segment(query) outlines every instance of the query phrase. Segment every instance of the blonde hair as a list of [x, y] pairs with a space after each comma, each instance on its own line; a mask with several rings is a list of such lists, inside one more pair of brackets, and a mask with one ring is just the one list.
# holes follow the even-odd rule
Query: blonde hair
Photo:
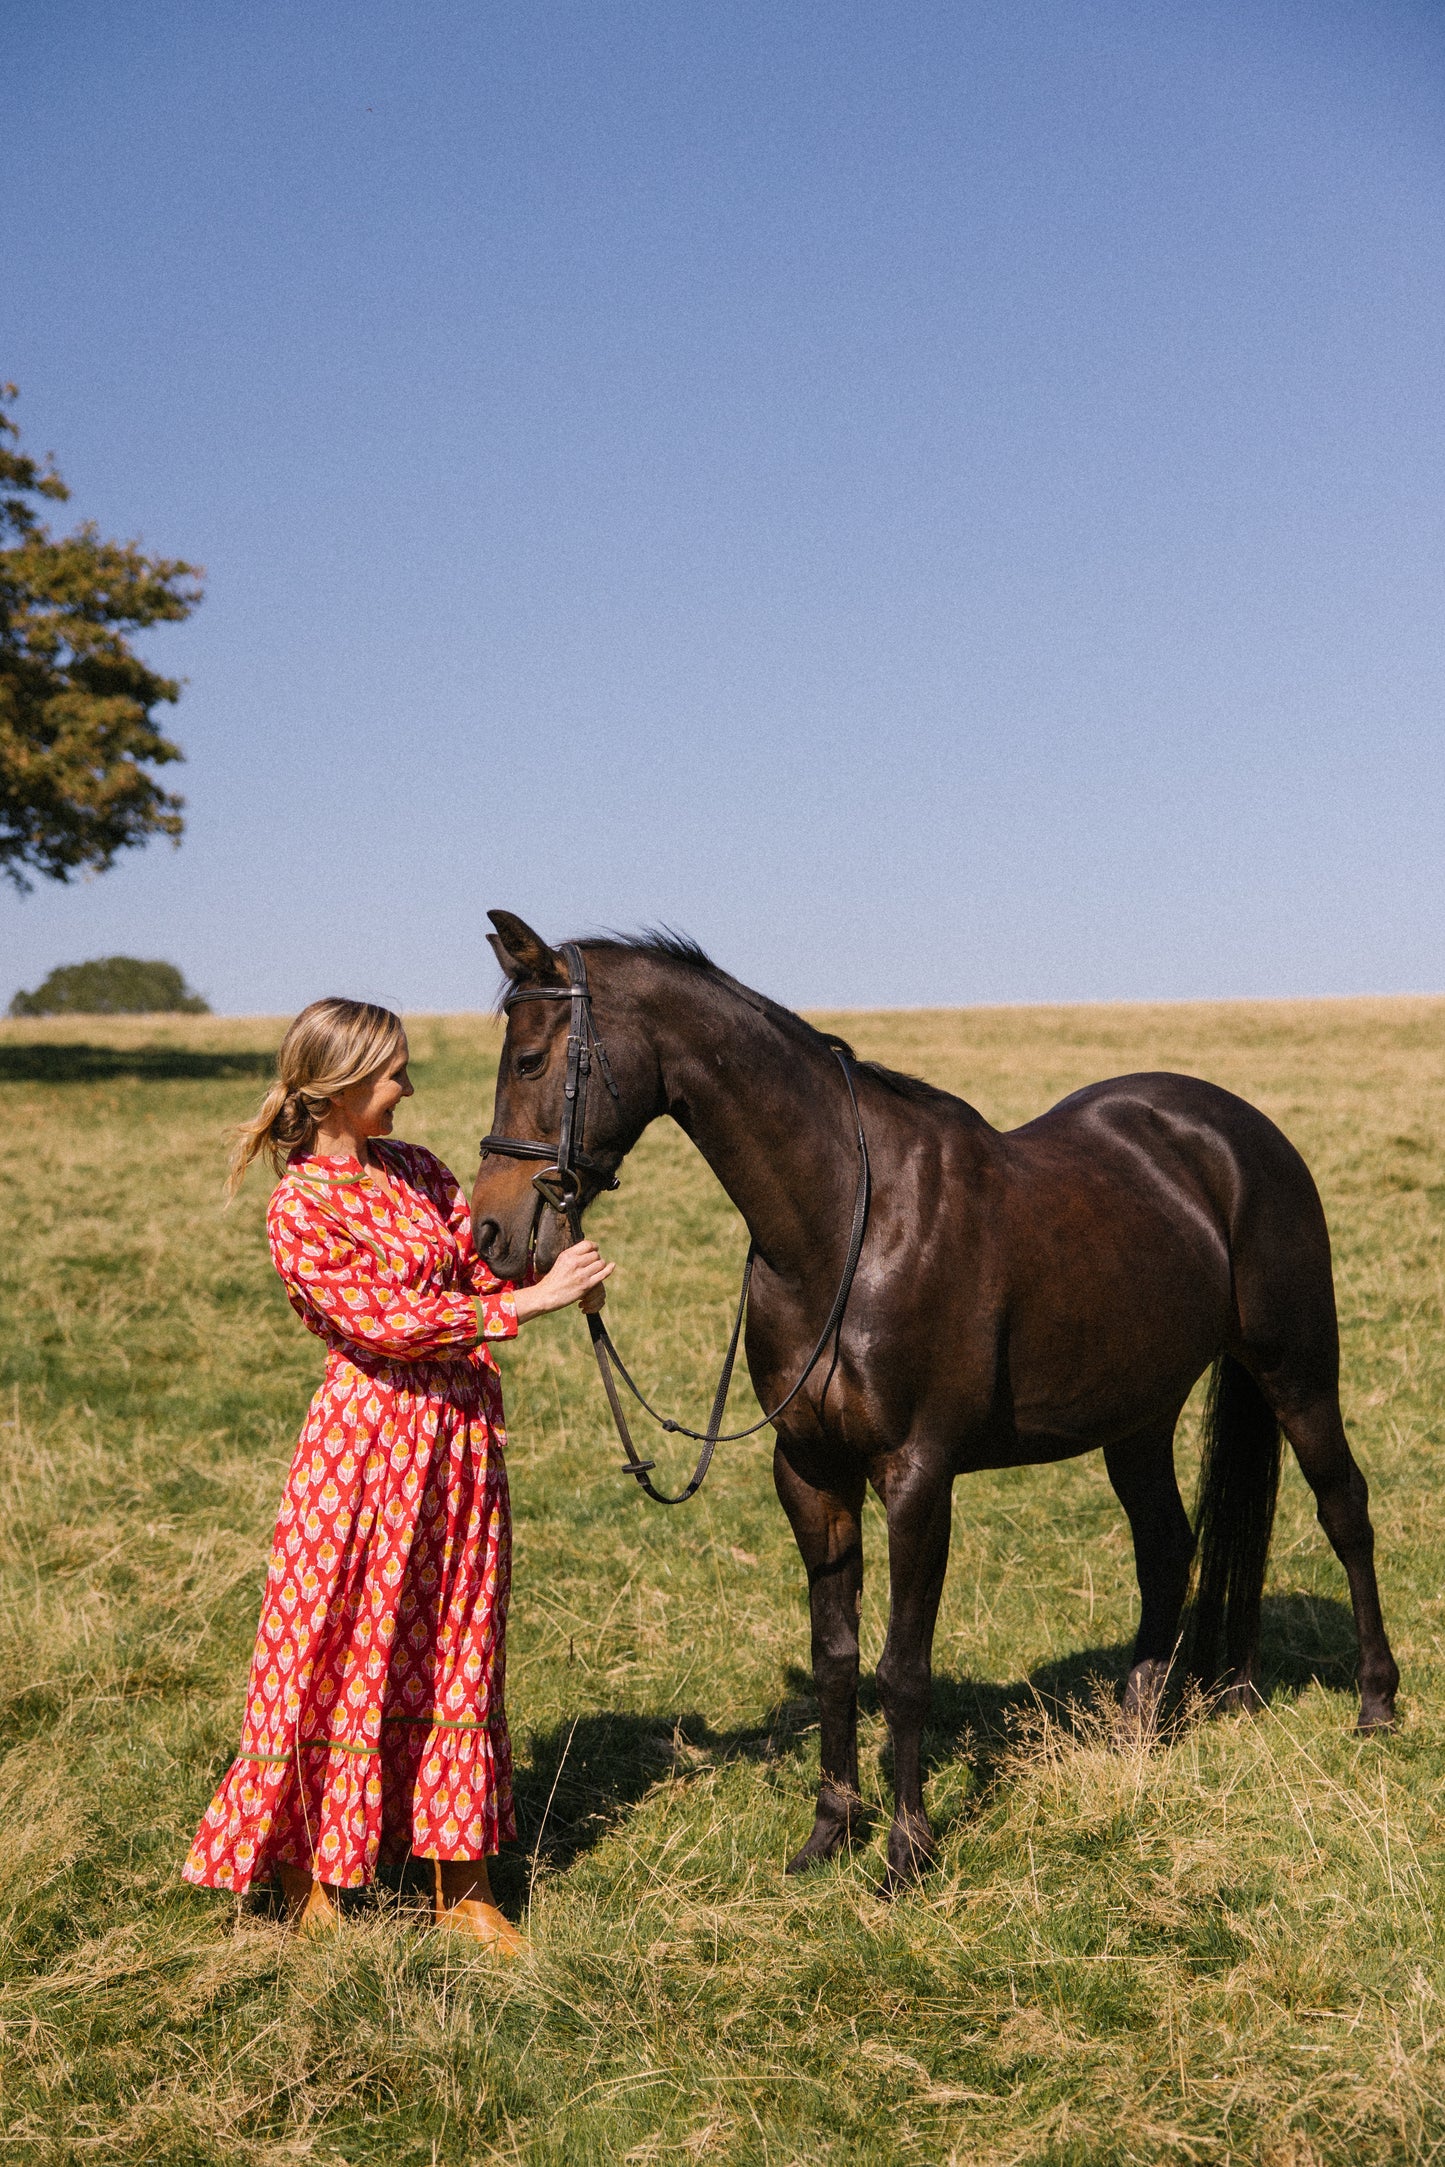
[[290, 1025], [277, 1052], [277, 1075], [252, 1119], [233, 1129], [226, 1193], [228, 1202], [234, 1197], [251, 1162], [264, 1152], [279, 1175], [293, 1150], [309, 1151], [331, 1099], [350, 1086], [369, 1080], [383, 1069], [405, 1043], [401, 1019], [383, 1006], [331, 996], [309, 1004]]

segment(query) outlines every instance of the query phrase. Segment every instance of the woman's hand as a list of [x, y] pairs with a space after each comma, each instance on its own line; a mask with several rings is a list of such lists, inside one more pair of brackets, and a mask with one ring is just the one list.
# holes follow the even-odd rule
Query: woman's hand
[[603, 1260], [595, 1244], [585, 1239], [561, 1252], [550, 1271], [532, 1286], [517, 1288], [515, 1296], [516, 1312], [519, 1323], [531, 1316], [559, 1310], [572, 1304], [603, 1284], [615, 1269], [615, 1264]]

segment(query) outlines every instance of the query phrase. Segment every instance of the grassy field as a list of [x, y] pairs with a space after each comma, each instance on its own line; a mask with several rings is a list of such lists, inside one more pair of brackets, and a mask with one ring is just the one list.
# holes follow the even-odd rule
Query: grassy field
[[[1343, 1581], [1288, 1466], [1265, 1607], [1266, 1712], [1192, 1724], [1152, 1750], [1119, 1744], [1109, 1718], [1137, 1603], [1125, 1525], [1097, 1461], [972, 1478], [958, 1488], [928, 1765], [943, 1864], [921, 1891], [887, 1907], [875, 1898], [882, 1838], [798, 1885], [780, 1869], [809, 1826], [816, 1757], [802, 1574], [771, 1489], [767, 1439], [723, 1450], [704, 1498], [675, 1515], [653, 1511], [624, 1480], [576, 1316], [543, 1321], [505, 1354], [517, 1551], [509, 1685], [524, 1839], [499, 1868], [498, 1888], [533, 1936], [534, 1960], [506, 1974], [433, 1935], [408, 1888], [366, 1897], [330, 1946], [297, 1944], [264, 1911], [183, 1889], [176, 1869], [234, 1745], [272, 1518], [321, 1352], [292, 1319], [264, 1256], [261, 1181], [221, 1214], [219, 1131], [258, 1096], [274, 1022], [0, 1024], [0, 1950], [0, 2126], [4, 2157], [33, 2162], [408, 2163], [648, 2161], [998, 2163], [1424, 2161], [1445, 2154], [1445, 1498], [1444, 1494], [1445, 1001], [906, 1013], [833, 1019], [861, 1048], [963, 1092], [996, 1123], [1015, 1124], [1083, 1081], [1144, 1065], [1190, 1069], [1247, 1093], [1281, 1122], [1315, 1166], [1336, 1240], [1347, 1420], [1372, 1485], [1385, 1605], [1404, 1675], [1399, 1733], [1384, 1743], [1351, 1736], [1353, 1643]], [[740, 1225], [683, 1138], [649, 1134], [593, 1226], [621, 1261], [609, 1312], [623, 1350], [669, 1403], [703, 1410], [742, 1257]], [[408, 1129], [466, 1175], [490, 1110], [494, 1023], [420, 1018]], [[881, 1517], [870, 1512], [865, 1671], [882, 1645]], [[889, 1792], [882, 1722], [864, 1684], [864, 1785], [879, 1803]]]

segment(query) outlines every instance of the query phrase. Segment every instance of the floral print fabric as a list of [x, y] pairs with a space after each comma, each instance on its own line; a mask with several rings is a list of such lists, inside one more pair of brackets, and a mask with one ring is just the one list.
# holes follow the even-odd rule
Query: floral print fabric
[[328, 1347], [326, 1372], [303, 1429], [278, 1518], [247, 1697], [240, 1752], [206, 1814], [182, 1873], [192, 1883], [241, 1891], [285, 1862], [309, 1868], [326, 1884], [357, 1887], [409, 1853], [448, 1860], [482, 1859], [515, 1833], [504, 1701], [504, 1633], [510, 1582], [510, 1528], [500, 1378], [481, 1338], [511, 1337], [517, 1329], [514, 1288], [495, 1279], [474, 1252], [467, 1209], [451, 1173], [424, 1148], [389, 1141], [371, 1145], [388, 1179], [384, 1184], [352, 1160], [298, 1158], [275, 1189], [267, 1216], [272, 1256], [294, 1309]]

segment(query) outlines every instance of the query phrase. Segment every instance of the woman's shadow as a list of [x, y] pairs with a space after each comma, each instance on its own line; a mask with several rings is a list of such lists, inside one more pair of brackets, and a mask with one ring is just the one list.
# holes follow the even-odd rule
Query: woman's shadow
[[[662, 1777], [734, 1759], [774, 1763], [790, 1756], [818, 1720], [810, 1677], [792, 1666], [785, 1675], [785, 1693], [759, 1724], [716, 1731], [696, 1709], [589, 1713], [532, 1735], [513, 1776], [519, 1840], [504, 1853], [492, 1878], [500, 1899], [509, 1906], [525, 1899], [537, 1870], [562, 1871], [608, 1835]], [[1065, 1732], [1096, 1726], [1100, 1690], [1119, 1692], [1128, 1671], [1130, 1642], [1087, 1647], [1006, 1683], [935, 1672], [933, 1711], [925, 1736], [925, 1765], [930, 1771], [962, 1759], [982, 1792], [997, 1785], [1006, 1756], [1041, 1709]], [[1347, 1693], [1354, 1677], [1356, 1646], [1352, 1612], [1339, 1600], [1296, 1592], [1265, 1597], [1262, 1609], [1258, 1682], [1263, 1699], [1294, 1698], [1313, 1684]], [[870, 1675], [860, 1685], [860, 1707], [877, 1712], [876, 1684]]]

